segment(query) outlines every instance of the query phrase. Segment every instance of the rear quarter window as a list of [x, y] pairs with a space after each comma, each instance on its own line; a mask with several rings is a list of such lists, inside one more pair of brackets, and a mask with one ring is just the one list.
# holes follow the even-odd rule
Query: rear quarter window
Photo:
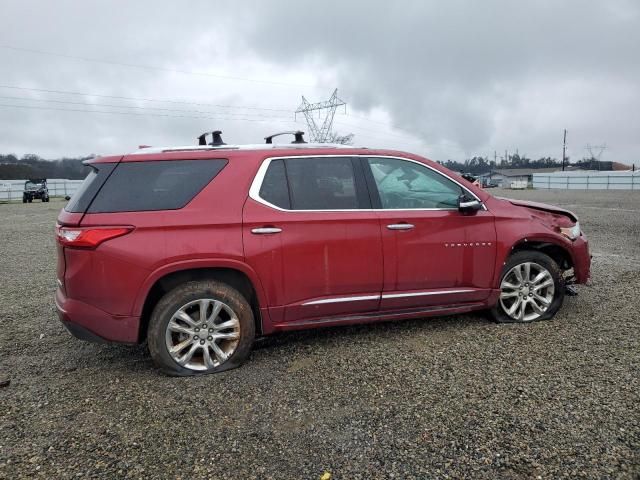
[[194, 198], [227, 164], [227, 160], [218, 159], [214, 160], [191, 160], [128, 162], [119, 163], [97, 194], [89, 206], [87, 213], [108, 213], [132, 211], [174, 210], [182, 208]]
[[73, 213], [85, 213], [87, 209], [101, 187], [117, 165], [116, 163], [97, 163], [95, 164], [90, 164], [91, 170], [77, 191], [73, 195], [65, 207], [65, 211]]

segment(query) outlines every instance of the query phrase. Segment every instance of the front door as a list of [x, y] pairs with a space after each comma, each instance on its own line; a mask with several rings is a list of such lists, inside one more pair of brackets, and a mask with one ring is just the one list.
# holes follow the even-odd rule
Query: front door
[[383, 279], [382, 266], [382, 244], [379, 220], [376, 213], [372, 211], [361, 163], [357, 158], [343, 157], [291, 157], [265, 160], [258, 173], [243, 211], [243, 236], [246, 259], [262, 280], [268, 299], [271, 318], [274, 323], [303, 322], [330, 317], [377, 311]]
[[381, 304], [382, 311], [456, 304], [486, 299], [490, 292], [496, 252], [494, 219], [491, 213], [483, 209], [472, 215], [461, 214], [457, 209], [458, 196], [467, 192], [460, 184], [422, 163], [413, 160], [385, 157], [369, 157], [363, 163], [378, 211], [383, 241], [384, 261], [384, 282]]

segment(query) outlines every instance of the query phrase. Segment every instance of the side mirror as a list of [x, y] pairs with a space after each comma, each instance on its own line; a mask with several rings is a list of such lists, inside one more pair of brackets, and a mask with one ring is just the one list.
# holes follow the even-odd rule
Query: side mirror
[[482, 208], [482, 203], [478, 200], [474, 198], [470, 198], [466, 195], [461, 195], [458, 199], [458, 208], [461, 213], [466, 214], [473, 214]]

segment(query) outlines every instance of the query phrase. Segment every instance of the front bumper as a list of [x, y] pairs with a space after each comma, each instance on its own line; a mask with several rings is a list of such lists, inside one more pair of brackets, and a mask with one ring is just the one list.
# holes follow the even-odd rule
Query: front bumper
[[585, 284], [590, 278], [591, 257], [589, 251], [588, 239], [582, 233], [577, 239], [573, 241], [571, 255], [572, 253], [573, 260], [575, 283], [580, 284]]
[[138, 343], [140, 317], [115, 316], [80, 301], [67, 298], [59, 287], [56, 291], [55, 301], [59, 319], [74, 336], [83, 340], [100, 343], [111, 343], [109, 342], [132, 344]]

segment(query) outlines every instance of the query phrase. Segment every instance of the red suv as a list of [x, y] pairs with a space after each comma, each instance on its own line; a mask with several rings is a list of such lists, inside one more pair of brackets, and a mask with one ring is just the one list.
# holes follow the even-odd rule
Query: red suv
[[60, 318], [73, 335], [86, 340], [129, 343], [147, 342], [153, 359], [163, 371], [175, 375], [222, 371], [240, 365], [248, 356], [255, 337], [285, 330], [432, 316], [488, 309], [498, 322], [529, 322], [553, 317], [562, 304], [567, 284], [587, 282], [590, 272], [588, 244], [573, 213], [553, 206], [494, 197], [438, 164], [406, 152], [303, 143], [299, 132], [295, 143], [236, 146], [224, 145], [216, 131], [213, 144], [173, 148], [143, 148], [129, 155], [98, 158], [90, 162], [91, 173], [57, 219], [58, 258], [56, 303]]

